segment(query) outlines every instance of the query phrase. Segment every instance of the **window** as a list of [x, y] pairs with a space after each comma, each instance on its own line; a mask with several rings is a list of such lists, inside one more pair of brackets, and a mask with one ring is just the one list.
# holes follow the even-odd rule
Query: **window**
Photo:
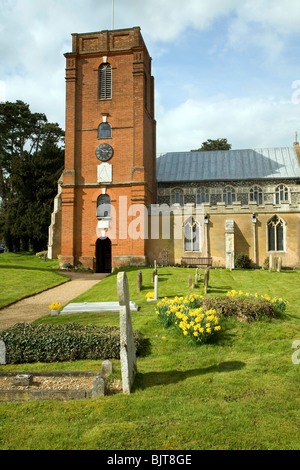
[[236, 199], [235, 189], [230, 186], [226, 186], [223, 191], [223, 202], [225, 202], [225, 206], [230, 205], [237, 200]]
[[288, 202], [289, 198], [288, 192], [288, 188], [284, 185], [281, 185], [277, 187], [275, 191], [276, 204], [279, 204], [284, 202]]
[[257, 202], [258, 205], [262, 205], [263, 201], [263, 195], [261, 187], [257, 186], [253, 186], [250, 190], [250, 201]]
[[284, 251], [284, 224], [282, 220], [276, 214], [275, 216], [271, 218], [267, 225], [268, 231], [268, 250], [271, 251]]
[[112, 134], [111, 132], [111, 128], [110, 124], [106, 122], [102, 122], [98, 127], [98, 139], [104, 139], [111, 138]]
[[199, 224], [193, 217], [189, 217], [184, 224], [184, 247], [185, 251], [200, 251], [200, 235]]
[[171, 191], [171, 204], [179, 203], [182, 207], [184, 203], [184, 201], [183, 190], [177, 188]]
[[206, 188], [204, 187], [197, 190], [196, 203], [198, 205], [204, 203], [209, 203], [209, 190]]
[[102, 194], [98, 197], [97, 202], [97, 218], [109, 218], [111, 215], [111, 200], [108, 194]]
[[112, 69], [111, 65], [107, 63], [104, 63], [100, 65], [98, 72], [98, 98], [102, 100], [109, 99], [113, 98], [112, 97]]

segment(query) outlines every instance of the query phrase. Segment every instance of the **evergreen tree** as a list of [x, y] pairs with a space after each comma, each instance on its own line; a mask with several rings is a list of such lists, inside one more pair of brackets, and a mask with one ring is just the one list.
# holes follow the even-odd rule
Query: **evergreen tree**
[[64, 153], [64, 131], [55, 123], [48, 123], [45, 115], [40, 113], [31, 113], [29, 106], [21, 101], [14, 103], [8, 102], [0, 103], [0, 161], [1, 165], [0, 180], [0, 238], [4, 239], [9, 251], [28, 250], [39, 251], [46, 248], [53, 204], [53, 200], [57, 192], [57, 182], [63, 169]]
[[212, 140], [214, 139], [208, 139], [207, 141], [203, 142], [201, 148], [193, 150], [191, 150], [192, 152], [197, 151], [207, 151], [226, 150], [230, 150], [231, 148], [231, 144], [229, 144], [226, 138], [221, 138], [223, 139], [218, 139]]

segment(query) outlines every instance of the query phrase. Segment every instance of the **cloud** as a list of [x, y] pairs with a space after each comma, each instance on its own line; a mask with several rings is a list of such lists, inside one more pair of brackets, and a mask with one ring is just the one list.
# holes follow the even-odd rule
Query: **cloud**
[[[190, 0], [184, 3], [180, 0], [115, 0], [115, 28], [141, 27], [143, 36], [152, 57], [155, 71], [157, 133], [158, 151], [184, 150], [198, 147], [209, 138], [226, 137], [235, 147], [275, 145], [286, 140], [297, 128], [298, 105], [280, 102], [278, 96], [287, 94], [278, 86], [278, 93], [270, 98], [259, 99], [260, 91], [256, 93], [254, 71], [249, 71], [248, 82], [238, 84], [234, 95], [236, 70], [232, 70], [223, 61], [217, 72], [224, 66], [222, 77], [233, 84], [227, 93], [212, 88], [208, 78], [205, 83], [205, 95], [201, 89], [202, 82], [198, 81], [198, 77], [204, 74], [209, 77], [212, 64], [225, 56], [235, 64], [241, 60], [240, 69], [248, 67], [248, 56], [252, 56], [252, 63], [265, 60], [268, 65], [268, 80], [276, 81], [272, 73], [275, 66], [282, 68], [282, 59], [293, 70], [288, 54], [290, 46], [299, 42], [300, 5], [298, 0], [243, 0]], [[30, 104], [32, 111], [44, 112], [50, 121], [56, 121], [64, 128], [65, 98], [65, 60], [63, 54], [71, 50], [71, 33], [111, 29], [112, 14], [111, 3], [106, 0], [49, 0], [45, 3], [38, 0], [0, 0], [1, 21], [0, 28], [0, 96], [11, 101], [21, 99]], [[186, 73], [183, 84], [181, 76], [172, 62], [173, 53], [176, 48], [185, 56]], [[200, 43], [210, 50], [211, 62], [205, 62], [203, 54], [198, 53]], [[283, 86], [287, 87], [300, 76], [285, 76]], [[215, 85], [218, 76], [211, 73]], [[156, 66], [156, 62], [162, 64], [165, 59], [164, 67]], [[251, 99], [249, 95], [248, 83], [251, 84]], [[167, 93], [168, 86], [172, 91]]]
[[[229, 99], [221, 95], [217, 95], [205, 100], [187, 100], [177, 107], [165, 110], [158, 103], [157, 110], [157, 153], [164, 153], [170, 151], [187, 151], [201, 147], [201, 143], [209, 139], [227, 138], [233, 149], [285, 146], [292, 145], [294, 134], [298, 127], [299, 121], [299, 105], [292, 104], [292, 100], [278, 100], [271, 98], [253, 100], [248, 98]], [[285, 145], [281, 145], [285, 141]]]

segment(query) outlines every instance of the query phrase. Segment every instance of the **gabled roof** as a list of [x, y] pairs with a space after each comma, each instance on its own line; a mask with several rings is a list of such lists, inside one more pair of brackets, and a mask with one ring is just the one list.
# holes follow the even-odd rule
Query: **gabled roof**
[[164, 154], [157, 158], [157, 182], [222, 181], [258, 179], [283, 179], [300, 178], [300, 167], [294, 147], [284, 147], [282, 148], [250, 149], [240, 150], [216, 151], [192, 152], [173, 152]]

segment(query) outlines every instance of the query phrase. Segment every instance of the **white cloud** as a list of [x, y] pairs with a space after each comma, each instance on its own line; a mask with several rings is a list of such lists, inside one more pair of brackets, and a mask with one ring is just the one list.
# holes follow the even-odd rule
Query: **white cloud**
[[165, 110], [158, 105], [157, 128], [157, 152], [162, 153], [170, 151], [187, 151], [201, 147], [201, 143], [209, 139], [227, 138], [233, 149], [285, 146], [292, 145], [294, 134], [299, 124], [299, 106], [288, 100], [279, 102], [274, 99], [256, 100], [246, 98], [242, 99], [228, 99], [222, 95], [218, 95], [206, 100], [187, 100], [176, 108]]
[[[214, 40], [233, 56], [238, 49], [247, 67], [247, 52], [251, 51], [254, 56], [257, 51], [263, 50], [266, 59], [280, 64], [279, 58], [284, 56], [287, 61], [287, 44], [292, 39], [299, 41], [300, 0], [222, 0], [135, 0], [115, 0], [115, 28], [141, 26], [143, 35], [154, 62], [164, 55], [170, 59], [174, 45], [185, 45], [188, 49], [197, 51], [197, 45], [187, 39], [186, 30], [209, 32], [209, 44], [212, 58], [219, 58], [214, 47]], [[65, 60], [62, 53], [71, 51], [71, 33], [111, 29], [111, 2], [104, 0], [49, 0], [45, 3], [38, 0], [0, 0], [1, 21], [0, 26], [0, 84], [7, 100], [21, 99], [29, 103], [32, 110], [44, 112], [50, 121], [57, 121], [64, 128], [65, 98], [65, 85], [64, 76]], [[158, 151], [185, 150], [198, 147], [209, 138], [227, 137], [234, 147], [280, 145], [297, 129], [299, 107], [290, 103], [280, 103], [276, 96], [259, 100], [252, 89], [252, 100], [247, 95], [247, 85], [243, 86], [244, 96], [236, 100], [224, 95], [215, 95], [213, 89], [204, 100], [203, 94], [192, 89], [198, 82], [188, 78], [182, 87], [179, 76], [172, 75], [167, 65], [155, 78], [156, 94], [157, 143]], [[177, 106], [173, 103], [168, 103], [168, 109], [162, 109], [161, 88], [169, 80], [177, 95], [176, 100]], [[217, 21], [222, 22], [222, 32], [214, 28]], [[209, 67], [200, 71], [209, 75]], [[300, 77], [295, 75], [288, 84]], [[235, 71], [225, 70], [234, 76]], [[203, 65], [199, 56], [199, 66]], [[190, 77], [188, 69], [185, 77]]]

